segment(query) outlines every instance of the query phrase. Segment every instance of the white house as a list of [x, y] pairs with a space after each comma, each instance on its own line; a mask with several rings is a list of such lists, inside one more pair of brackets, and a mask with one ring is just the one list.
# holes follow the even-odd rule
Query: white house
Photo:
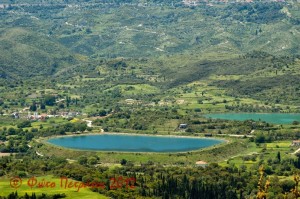
[[200, 166], [204, 168], [208, 166], [208, 163], [203, 161], [197, 161], [196, 164], [196, 166]]
[[300, 140], [293, 140], [291, 146], [300, 146]]

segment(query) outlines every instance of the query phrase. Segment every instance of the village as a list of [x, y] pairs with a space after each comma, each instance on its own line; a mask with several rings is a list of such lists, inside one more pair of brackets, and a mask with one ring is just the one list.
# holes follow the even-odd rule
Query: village
[[[74, 118], [74, 117], [82, 115], [82, 113], [77, 111], [73, 111], [68, 109], [62, 109], [58, 108], [58, 109], [53, 108], [49, 109], [42, 108], [43, 105], [36, 103], [34, 103], [34, 107], [31, 106], [27, 107], [22, 108], [24, 109], [18, 110], [14, 110], [13, 112], [4, 114], [2, 115], [10, 115], [12, 118], [17, 119], [25, 119], [33, 121], [44, 121], [49, 118], [54, 118], [58, 117], [65, 118]], [[55, 101], [55, 105], [61, 103], [65, 101], [64, 99], [59, 99]]]
[[[59, 111], [55, 114], [51, 114], [34, 112], [30, 112], [29, 109], [30, 108], [24, 108], [23, 111], [15, 112], [12, 113], [11, 116], [16, 119], [27, 119], [33, 121], [37, 121], [39, 120], [44, 121], [49, 118], [57, 117], [68, 118], [73, 118], [73, 117], [81, 115], [81, 113], [80, 112], [70, 111]], [[24, 111], [24, 110], [28, 111], [27, 114]], [[8, 115], [6, 114], [5, 114], [3, 115]]]

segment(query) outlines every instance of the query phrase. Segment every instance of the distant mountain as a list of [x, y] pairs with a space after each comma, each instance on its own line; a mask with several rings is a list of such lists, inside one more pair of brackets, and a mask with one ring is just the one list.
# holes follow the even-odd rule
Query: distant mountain
[[108, 59], [120, 57], [129, 58], [153, 58], [161, 56], [170, 56], [184, 54], [197, 54], [224, 53], [236, 55], [243, 55], [256, 50], [266, 52], [276, 56], [297, 55], [299, 51], [300, 31], [300, 4], [296, 2], [268, 2], [215, 4], [194, 6], [185, 6], [179, 1], [169, 1], [165, 4], [155, 0], [144, 3], [137, 1], [86, 1], [53, 1], [46, 3], [38, 0], [22, 2], [16, 0], [10, 7], [0, 8], [0, 65], [1, 77], [18, 76], [26, 77], [61, 74], [69, 67], [79, 64], [84, 65], [87, 59], [96, 61], [100, 59]]

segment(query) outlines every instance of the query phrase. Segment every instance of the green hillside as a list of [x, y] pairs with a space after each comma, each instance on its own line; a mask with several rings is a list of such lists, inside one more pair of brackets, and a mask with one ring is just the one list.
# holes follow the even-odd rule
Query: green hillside
[[10, 28], [6, 29], [2, 28], [0, 32], [0, 43], [1, 41], [0, 50], [1, 51], [0, 58], [0, 70], [4, 72], [4, 77], [14, 77], [18, 76], [27, 77], [33, 77], [51, 75], [55, 74], [57, 71], [76, 63], [77, 61], [74, 55], [68, 49], [44, 35], [22, 28]]
[[[108, 59], [120, 57], [137, 59], [142, 58], [162, 60], [168, 70], [172, 67], [171, 71], [180, 71], [183, 65], [187, 67], [179, 73], [187, 76], [195, 70], [206, 71], [202, 74], [189, 78], [195, 80], [208, 75], [206, 70], [211, 74], [220, 71], [237, 71], [241, 69], [249, 71], [257, 70], [247, 66], [248, 61], [238, 62], [231, 60], [224, 64], [213, 61], [219, 59], [218, 54], [231, 54], [235, 57], [256, 51], [263, 51], [275, 56], [297, 55], [299, 51], [298, 41], [300, 40], [299, 27], [300, 16], [298, 3], [264, 3], [242, 4], [238, 3], [232, 4], [217, 4], [210, 6], [204, 4], [196, 7], [189, 7], [176, 2], [172, 4], [168, 2], [161, 4], [155, 1], [141, 6], [138, 1], [133, 1], [129, 4], [125, 4], [120, 1], [110, 4], [106, 2], [89, 2], [83, 3], [72, 1], [67, 4], [60, 1], [54, 1], [50, 4], [36, 4], [40, 1], [29, 1], [25, 5], [15, 0], [14, 4], [0, 10], [1, 26], [0, 37], [1, 43], [0, 68], [2, 77], [14, 77], [18, 76], [27, 77], [44, 75], [65, 74], [71, 75], [74, 71], [81, 72], [86, 70], [87, 61], [95, 66], [104, 59]], [[182, 63], [179, 58], [177, 63], [169, 64], [170, 59], [165, 56], [181, 56], [179, 55], [209, 57], [208, 63], [204, 63], [200, 60], [193, 59]], [[212, 52], [215, 56], [209, 58]], [[76, 69], [77, 63], [80, 69]], [[231, 62], [235, 62], [232, 66]]]

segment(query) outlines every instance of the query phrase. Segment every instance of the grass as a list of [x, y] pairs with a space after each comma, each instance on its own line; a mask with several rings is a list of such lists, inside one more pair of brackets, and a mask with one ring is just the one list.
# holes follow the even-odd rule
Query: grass
[[[211, 85], [214, 79], [220, 76], [213, 75], [208, 79], [200, 81], [195, 81], [184, 86], [180, 86], [172, 89], [168, 93], [175, 93], [175, 95], [171, 95], [175, 98], [175, 102], [179, 100], [184, 101], [184, 103], [176, 103], [182, 110], [178, 111], [187, 110], [192, 110], [196, 108], [200, 108], [202, 113], [213, 112], [229, 112], [225, 108], [225, 104], [230, 106], [238, 104], [243, 105], [243, 104], [248, 105], [252, 105], [255, 107], [262, 107], [271, 108], [276, 104], [269, 103], [268, 105], [263, 101], [247, 97], [242, 97], [238, 98], [228, 95], [226, 89], [217, 87]], [[237, 79], [240, 77], [237, 75], [224, 75], [219, 77], [222, 79], [228, 80], [233, 79]], [[284, 110], [288, 111], [287, 107], [284, 103], [280, 104], [278, 102], [275, 106], [280, 107]], [[293, 105], [289, 105], [290, 110], [294, 111], [297, 107]], [[198, 100], [202, 101], [202, 103], [199, 103]]]
[[40, 128], [40, 125], [42, 125], [44, 129], [45, 128], [52, 127], [52, 126], [60, 124], [58, 125], [60, 125], [64, 124], [68, 122], [68, 120], [65, 120], [67, 119], [60, 117], [56, 117], [58, 118], [51, 118], [46, 120], [48, 121], [35, 121], [31, 123], [31, 127], [25, 128], [23, 129], [27, 130], [26, 129], [30, 130], [32, 128]]
[[139, 84], [133, 85], [135, 84], [129, 85], [125, 85], [127, 84], [121, 85], [123, 84], [116, 86], [109, 89], [107, 90], [112, 90], [116, 88], [119, 88], [124, 95], [130, 95], [145, 94], [158, 93], [159, 91], [159, 89], [153, 86], [146, 84]]
[[[44, 193], [48, 195], [52, 195], [61, 193], [65, 193], [67, 197], [65, 198], [70, 199], [76, 198], [83, 199], [104, 199], [108, 197], [106, 197], [97, 193], [93, 192], [88, 188], [83, 188], [81, 189], [77, 192], [75, 188], [70, 188], [65, 189], [63, 185], [61, 188], [61, 180], [60, 178], [56, 178], [52, 176], [39, 176], [41, 177], [37, 177], [37, 183], [44, 181], [47, 182], [55, 183], [55, 187], [54, 188], [48, 187], [50, 188], [30, 188], [27, 183], [29, 180], [29, 178], [22, 178], [22, 185], [16, 190], [17, 189], [11, 187], [10, 184], [10, 179], [4, 178], [5, 177], [0, 178], [0, 196], [6, 196], [11, 193], [17, 191], [19, 196], [23, 196], [26, 193], [30, 195], [34, 193], [38, 196]], [[71, 181], [71, 178], [67, 180]]]
[[[225, 166], [230, 165], [228, 164], [233, 164], [239, 167], [242, 165], [244, 165], [249, 168], [254, 164], [258, 163], [261, 159], [265, 161], [269, 159], [274, 159], [278, 156], [277, 155], [279, 151], [282, 159], [289, 157], [294, 157], [291, 153], [295, 151], [296, 149], [291, 147], [291, 141], [289, 140], [285, 140], [283, 141], [277, 141], [270, 143], [262, 144], [258, 146], [254, 143], [249, 143], [247, 149], [241, 153], [237, 156], [230, 158], [230, 159], [220, 163], [220, 165]], [[247, 161], [242, 158], [246, 156], [252, 157], [250, 156], [256, 156], [255, 160], [249, 160]]]
[[[230, 105], [238, 100], [233, 97], [227, 95], [226, 90], [209, 85], [210, 80], [206, 80], [201, 82], [194, 82], [187, 85], [183, 87], [179, 87], [171, 91], [178, 93], [176, 96], [174, 96], [177, 101], [180, 100], [184, 103], [177, 103], [181, 109], [186, 110], [192, 110], [196, 108], [200, 108], [202, 112], [206, 113], [207, 112], [226, 112], [225, 105]], [[263, 105], [263, 102], [256, 100], [248, 98], [240, 98], [239, 101], [241, 103], [248, 104]], [[202, 100], [202, 104], [199, 104], [198, 100]], [[203, 91], [203, 96], [202, 94]]]

